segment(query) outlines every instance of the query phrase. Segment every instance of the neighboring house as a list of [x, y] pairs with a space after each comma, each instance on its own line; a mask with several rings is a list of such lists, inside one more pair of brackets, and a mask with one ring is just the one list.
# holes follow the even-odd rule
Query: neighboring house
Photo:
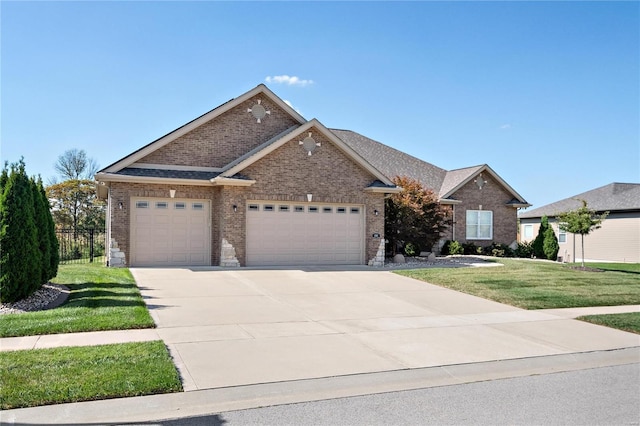
[[381, 265], [384, 261], [384, 209], [386, 196], [401, 191], [392, 181], [395, 176], [405, 175], [419, 180], [438, 195], [442, 204], [449, 206], [450, 231], [442, 238], [487, 245], [493, 242], [512, 244], [517, 237], [517, 209], [530, 205], [486, 165], [451, 171], [444, 170], [351, 131], [328, 129], [316, 119], [306, 120], [263, 84], [218, 107], [99, 171], [96, 175], [99, 196], [108, 200], [107, 226], [110, 244], [110, 265], [155, 266], [188, 265], [252, 266], [273, 265], [358, 264]]
[[629, 262], [640, 263], [640, 184], [630, 183], [611, 183], [611, 184], [528, 211], [523, 212], [520, 216], [520, 233], [522, 241], [527, 242], [534, 240], [538, 233], [542, 216], [546, 215], [558, 238], [560, 249], [558, 255], [560, 261], [571, 262], [582, 261], [581, 236], [560, 231], [555, 217], [560, 213], [580, 208], [583, 200], [587, 202], [587, 207], [599, 213], [609, 211], [609, 215], [602, 224], [601, 228], [593, 231], [584, 237], [585, 261]]

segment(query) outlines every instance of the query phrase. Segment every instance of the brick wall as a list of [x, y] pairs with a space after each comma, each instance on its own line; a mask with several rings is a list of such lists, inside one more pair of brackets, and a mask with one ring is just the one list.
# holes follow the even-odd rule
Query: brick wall
[[[142, 184], [113, 182], [110, 187], [111, 207], [111, 233], [110, 237], [116, 240], [121, 251], [125, 253], [125, 257], [126, 265], [130, 265], [130, 220], [131, 198], [136, 197], [159, 198], [169, 198], [171, 188], [176, 190], [175, 198], [198, 199], [210, 200], [212, 209], [212, 217], [215, 212], [216, 206], [216, 191], [214, 187], [196, 186], [169, 185]], [[215, 253], [219, 253], [219, 249], [216, 245], [219, 240], [215, 238], [215, 234], [218, 230], [212, 225], [212, 259], [215, 259]], [[122, 202], [122, 209], [119, 208], [119, 202]]]
[[[365, 262], [375, 256], [380, 240], [372, 237], [373, 233], [380, 233], [380, 238], [384, 238], [384, 195], [366, 193], [362, 190], [376, 179], [367, 171], [356, 164], [333, 144], [312, 128], [312, 137], [321, 144], [310, 157], [298, 142], [309, 134], [293, 139], [265, 157], [243, 170], [242, 174], [257, 181], [253, 186], [245, 188], [228, 187], [223, 189], [223, 212], [231, 212], [234, 204], [238, 206], [238, 211], [229, 216], [220, 215], [222, 236], [234, 245], [238, 259], [243, 266], [246, 262], [245, 244], [246, 200], [272, 200], [307, 203], [306, 194], [313, 194], [313, 201], [319, 203], [347, 203], [364, 205], [366, 217], [365, 228], [366, 245]], [[380, 211], [378, 217], [373, 214], [374, 210]]]
[[[140, 160], [141, 163], [209, 167], [223, 167], [249, 151], [298, 123], [275, 104], [265, 97], [259, 95], [233, 108], [207, 123], [195, 129]], [[261, 105], [271, 112], [258, 123], [251, 113], [246, 110], [256, 104], [258, 99], [262, 100]]]
[[[455, 206], [455, 240], [462, 242], [472, 242], [479, 246], [487, 246], [494, 242], [508, 245], [517, 240], [517, 209], [506, 205], [513, 197], [502, 185], [487, 173], [483, 173], [482, 177], [487, 181], [480, 190], [473, 179], [453, 194], [453, 198], [464, 201]], [[493, 210], [493, 240], [466, 240], [466, 210]]]

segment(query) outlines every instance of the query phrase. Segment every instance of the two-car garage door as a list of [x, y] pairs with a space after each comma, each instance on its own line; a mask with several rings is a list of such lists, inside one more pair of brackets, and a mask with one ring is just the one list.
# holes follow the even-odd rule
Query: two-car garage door
[[362, 205], [295, 203], [260, 201], [248, 201], [247, 208], [246, 248], [248, 266], [279, 265], [361, 264], [364, 260], [364, 213]]
[[143, 198], [133, 198], [131, 202], [131, 257], [130, 262], [132, 266], [187, 266], [210, 265], [211, 261], [210, 202], [206, 200]]
[[[248, 201], [246, 209], [246, 266], [289, 265], [362, 264], [364, 260], [364, 207], [356, 204], [329, 204], [295, 203], [264, 201]], [[211, 209], [209, 200], [158, 198], [132, 198], [131, 203], [131, 245], [130, 262], [132, 266], [194, 266], [211, 264]]]

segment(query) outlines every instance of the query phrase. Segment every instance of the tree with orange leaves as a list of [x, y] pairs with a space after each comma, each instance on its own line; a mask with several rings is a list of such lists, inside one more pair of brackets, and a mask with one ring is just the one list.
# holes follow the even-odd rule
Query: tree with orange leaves
[[388, 241], [387, 250], [392, 255], [406, 250], [408, 244], [415, 252], [430, 251], [440, 238], [442, 233], [446, 229], [445, 210], [438, 202], [437, 197], [434, 192], [426, 188], [417, 180], [398, 176], [392, 181], [397, 185], [403, 188], [402, 192], [393, 195], [386, 200], [385, 217], [385, 235]]

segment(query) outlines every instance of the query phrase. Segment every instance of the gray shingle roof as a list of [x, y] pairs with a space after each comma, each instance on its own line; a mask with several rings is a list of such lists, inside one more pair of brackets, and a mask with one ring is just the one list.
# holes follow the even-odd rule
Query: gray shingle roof
[[219, 175], [219, 172], [201, 171], [168, 170], [140, 168], [125, 168], [117, 172], [117, 174], [142, 177], [151, 177], [166, 178], [179, 179], [202, 180], [209, 180]]
[[586, 200], [588, 208], [598, 211], [617, 211], [640, 210], [640, 184], [632, 183], [612, 183], [607, 185], [528, 211], [521, 214], [520, 218], [535, 218], [544, 216], [544, 215], [552, 217], [559, 213], [575, 209], [582, 206], [581, 200]]
[[453, 170], [447, 172], [444, 180], [442, 185], [440, 189], [440, 195], [443, 196], [451, 191], [467, 179], [475, 175], [479, 170], [483, 168], [483, 165]]
[[368, 162], [391, 180], [397, 176], [407, 176], [417, 180], [427, 187], [438, 193], [446, 176], [447, 172], [443, 169], [359, 134], [350, 130], [329, 129], [338, 137], [360, 155]]

